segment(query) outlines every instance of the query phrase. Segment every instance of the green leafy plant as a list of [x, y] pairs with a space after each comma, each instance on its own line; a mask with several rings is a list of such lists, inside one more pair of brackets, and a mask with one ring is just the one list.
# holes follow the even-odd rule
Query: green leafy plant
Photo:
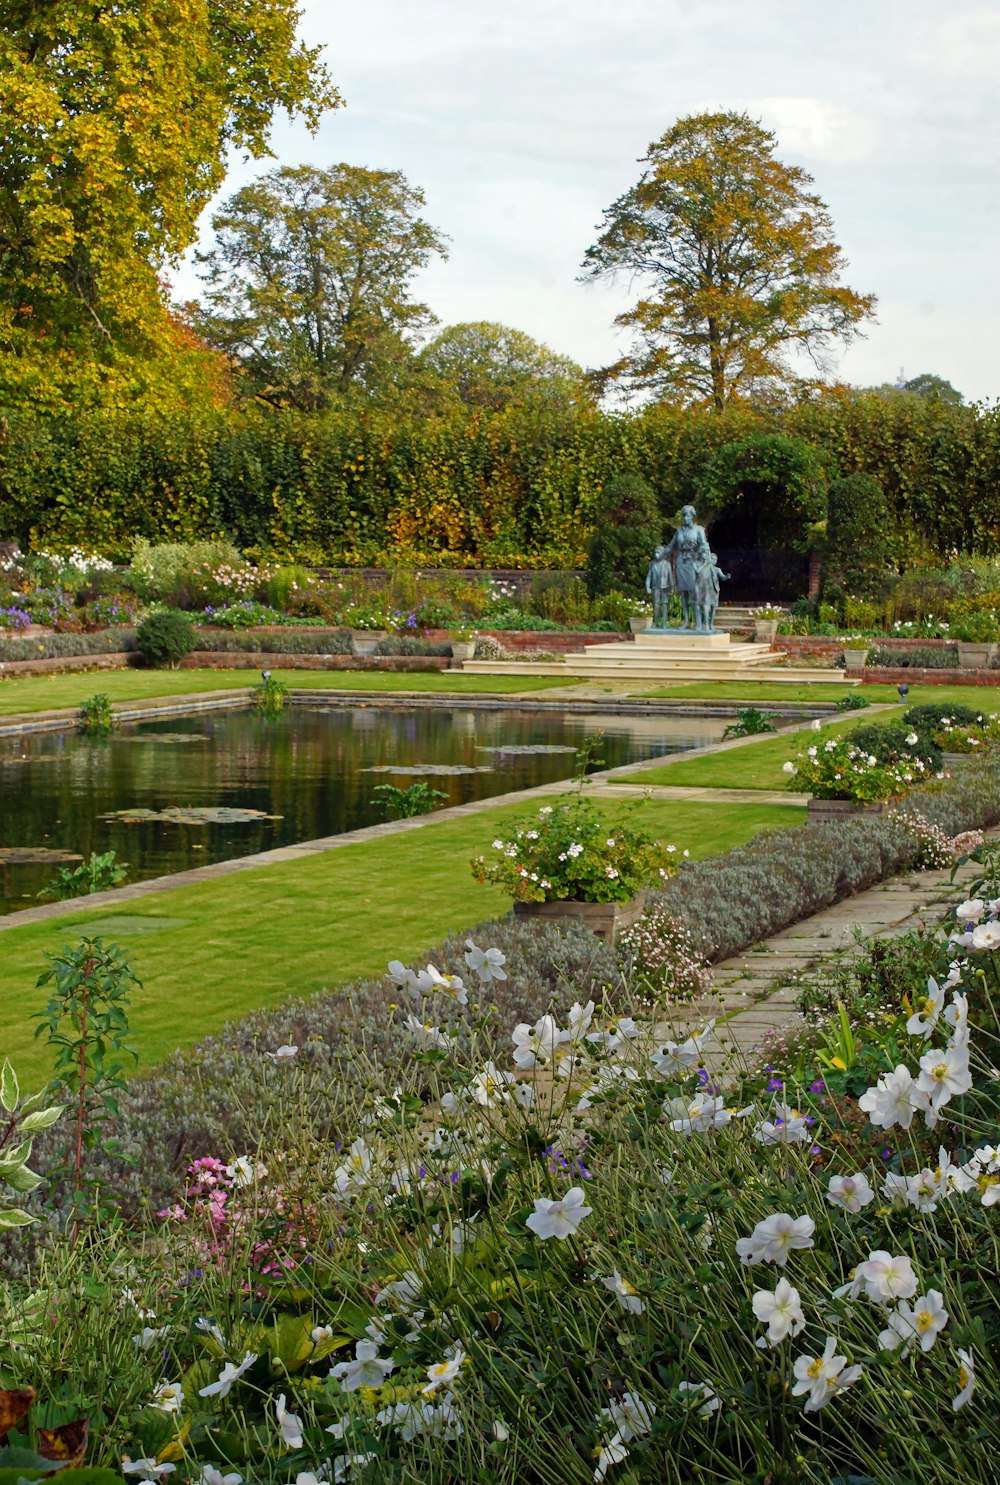
[[[45, 1104], [45, 1090], [22, 1102], [17, 1076], [9, 1060], [5, 1057], [0, 1076], [0, 1109], [5, 1117], [0, 1123], [0, 1182], [19, 1194], [29, 1194], [40, 1184], [43, 1179], [28, 1168], [34, 1135], [52, 1126], [63, 1114], [62, 1106]], [[0, 1206], [0, 1230], [27, 1226], [36, 1219], [21, 1208]]]
[[116, 852], [112, 849], [102, 855], [92, 851], [90, 858], [75, 867], [63, 867], [52, 881], [39, 892], [38, 897], [62, 900], [113, 889], [126, 879], [128, 863], [117, 862]]
[[195, 632], [190, 618], [184, 613], [174, 610], [162, 610], [149, 615], [141, 622], [136, 631], [136, 646], [148, 664], [159, 667], [166, 666], [176, 670], [180, 661], [188, 655], [195, 646]]
[[124, 1087], [123, 1069], [139, 1055], [128, 1041], [130, 1032], [128, 1015], [131, 991], [141, 986], [120, 946], [85, 937], [75, 946], [49, 956], [50, 967], [37, 979], [38, 988], [52, 986], [46, 1008], [39, 1014], [35, 1037], [44, 1036], [55, 1057], [54, 1082], [69, 1095], [73, 1112], [72, 1142], [68, 1161], [74, 1211], [74, 1241], [88, 1206], [84, 1153], [102, 1145], [102, 1126], [119, 1115], [118, 1096]]
[[829, 739], [824, 745], [813, 745], [804, 753], [799, 753], [795, 761], [784, 764], [784, 771], [791, 775], [789, 787], [821, 799], [845, 800], [857, 803], [876, 803], [906, 794], [914, 784], [928, 777], [928, 767], [920, 758], [903, 756], [896, 762], [880, 762], [877, 757], [853, 745], [848, 739]]
[[251, 689], [251, 703], [257, 711], [268, 717], [275, 717], [282, 714], [288, 705], [289, 697], [288, 688], [285, 683], [264, 670], [261, 681]]
[[92, 736], [109, 736], [118, 724], [114, 714], [111, 699], [106, 693], [97, 693], [82, 702], [78, 715], [78, 723], [80, 730]]
[[746, 707], [737, 710], [737, 721], [727, 726], [723, 732], [723, 740], [730, 737], [740, 737], [776, 731], [769, 714], [763, 712], [754, 707]]
[[859, 690], [852, 690], [837, 699], [835, 707], [838, 712], [844, 712], [869, 708], [870, 704], [869, 700]]
[[415, 817], [438, 807], [438, 801], [445, 801], [449, 798], [447, 794], [430, 786], [424, 781], [418, 781], [405, 788], [401, 788], [388, 784], [379, 785], [373, 791], [373, 795], [386, 811], [388, 819], [398, 819]]

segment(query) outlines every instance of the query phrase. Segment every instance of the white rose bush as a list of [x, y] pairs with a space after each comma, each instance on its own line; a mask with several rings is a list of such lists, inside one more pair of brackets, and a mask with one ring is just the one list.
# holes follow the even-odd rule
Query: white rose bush
[[[303, 1046], [294, 1057], [259, 1056], [276, 1112], [257, 1149], [199, 1161], [197, 1183], [165, 1214], [139, 1256], [117, 1240], [87, 1259], [110, 1277], [100, 1321], [108, 1356], [122, 1356], [129, 1388], [103, 1436], [115, 1462], [142, 1460], [146, 1478], [273, 1485], [404, 1482], [515, 1485], [713, 1481], [744, 1485], [897, 1485], [994, 1481], [1000, 1432], [997, 1357], [1000, 1340], [1000, 1031], [1000, 898], [988, 859], [984, 881], [960, 895], [903, 997], [819, 1066], [813, 1045], [775, 1075], [726, 1063], [724, 1024], [690, 1022], [669, 1035], [651, 1019], [606, 1011], [590, 1000], [505, 1027], [506, 1052], [484, 1035], [491, 987], [511, 970], [500, 951], [469, 941], [460, 962], [413, 970], [393, 959], [386, 974], [411, 1051], [403, 1067], [358, 1077], [349, 1125], [324, 1128], [322, 1081]], [[13, 1358], [36, 1386], [61, 1346], [49, 1320], [69, 1281], [56, 1270], [39, 1274], [42, 1311]], [[0, 1365], [12, 1371], [12, 1342], [3, 1342]]]

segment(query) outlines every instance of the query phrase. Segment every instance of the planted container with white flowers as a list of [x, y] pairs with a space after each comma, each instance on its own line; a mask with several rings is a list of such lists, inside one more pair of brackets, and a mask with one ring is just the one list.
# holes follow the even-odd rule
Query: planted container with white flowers
[[847, 738], [829, 738], [824, 742], [817, 742], [782, 766], [789, 777], [789, 787], [810, 794], [809, 816], [820, 819], [840, 816], [846, 813], [884, 813], [893, 801], [903, 797], [916, 784], [932, 776], [927, 763], [920, 757], [904, 754], [889, 763], [854, 745]]

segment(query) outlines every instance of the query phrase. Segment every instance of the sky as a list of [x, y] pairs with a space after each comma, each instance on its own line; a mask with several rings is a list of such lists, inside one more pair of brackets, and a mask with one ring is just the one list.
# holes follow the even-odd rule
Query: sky
[[[303, 0], [302, 39], [318, 45], [347, 106], [329, 113], [315, 136], [283, 115], [275, 120], [272, 161], [233, 161], [220, 198], [277, 164], [349, 164], [400, 171], [426, 194], [424, 217], [449, 238], [449, 260], [432, 262], [414, 281], [414, 292], [447, 324], [480, 319], [510, 324], [589, 368], [609, 363], [627, 344], [611, 322], [634, 301], [626, 280], [579, 283], [581, 260], [611, 202], [640, 178], [642, 154], [679, 116], [711, 109], [744, 109], [776, 133], [778, 157], [811, 173], [848, 261], [844, 282], [879, 299], [876, 324], [833, 362], [840, 379], [867, 386], [927, 371], [946, 377], [971, 401], [1000, 397], [1000, 270], [1000, 114], [993, 95], [1000, 66], [1000, 3], [966, 0], [842, 0], [829, 6], [806, 0], [395, 0]], [[189, 260], [174, 277], [179, 298], [196, 294], [198, 282]], [[208, 208], [201, 243], [211, 242]]]

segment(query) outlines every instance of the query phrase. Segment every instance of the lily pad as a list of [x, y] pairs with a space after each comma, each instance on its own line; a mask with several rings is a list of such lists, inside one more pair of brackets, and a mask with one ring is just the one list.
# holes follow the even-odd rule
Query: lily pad
[[478, 746], [476, 751], [486, 751], [491, 753], [528, 755], [539, 754], [559, 754], [574, 753], [578, 750], [571, 745], [521, 744], [509, 744], [511, 745]]
[[173, 806], [158, 810], [139, 807], [111, 812], [100, 818], [117, 820], [126, 824], [156, 821], [171, 823], [196, 825], [245, 823], [283, 818], [256, 809], [224, 806], [182, 807]]
[[36, 847], [0, 847], [0, 864], [8, 865], [35, 864], [55, 865], [82, 861], [83, 857], [79, 854], [56, 848]]
[[364, 768], [361, 772], [388, 773], [407, 776], [449, 776], [493, 772], [492, 767], [487, 765], [439, 764], [416, 764], [414, 765], [375, 765]]

